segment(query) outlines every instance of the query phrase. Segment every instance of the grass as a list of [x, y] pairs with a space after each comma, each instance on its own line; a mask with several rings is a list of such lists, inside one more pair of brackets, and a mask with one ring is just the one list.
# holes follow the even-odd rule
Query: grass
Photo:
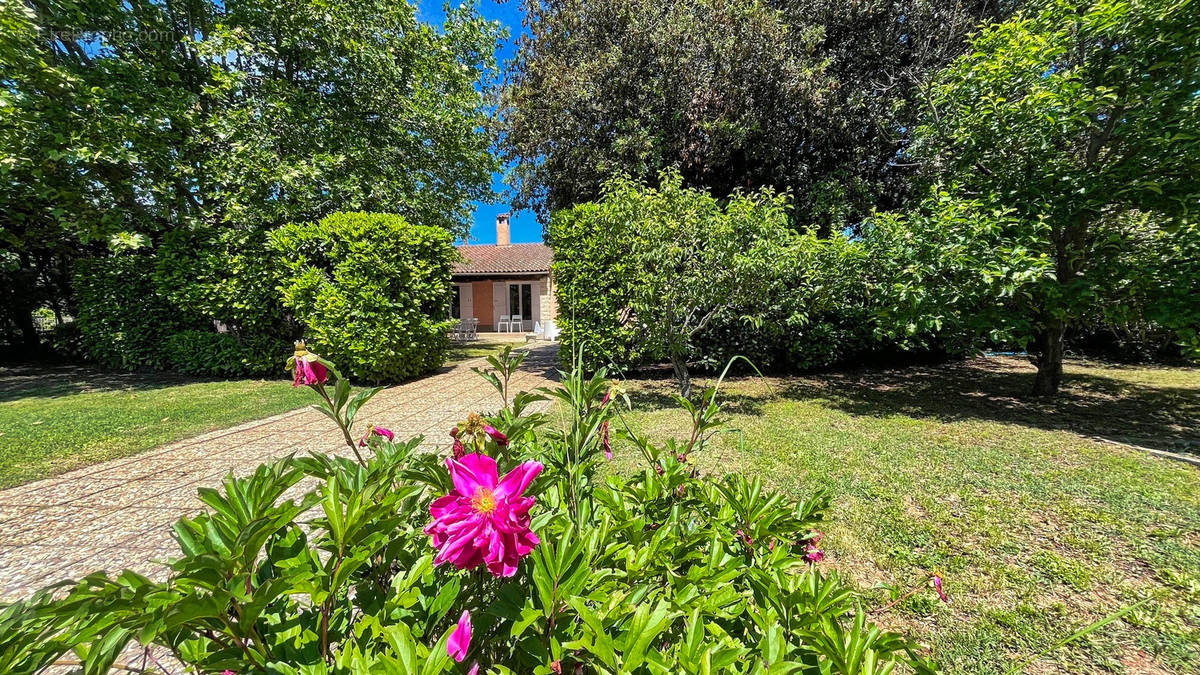
[[0, 485], [2, 489], [97, 462], [128, 456], [161, 444], [305, 406], [312, 402], [310, 391], [292, 388], [286, 380], [198, 381], [194, 379], [167, 375], [113, 374], [84, 368], [0, 369]]
[[[887, 587], [903, 590], [936, 570], [944, 575], [951, 602], [943, 605], [926, 592], [876, 616], [882, 624], [912, 634], [942, 667], [953, 673], [1001, 673], [1096, 620], [1156, 593], [1164, 596], [1070, 646], [1034, 661], [1026, 672], [1196, 672], [1200, 652], [1200, 468], [1099, 440], [1133, 441], [1156, 448], [1194, 451], [1200, 438], [1200, 370], [1122, 367], [1077, 361], [1067, 364], [1068, 387], [1057, 402], [1030, 402], [1022, 396], [1031, 383], [1032, 368], [1016, 359], [990, 358], [938, 367], [727, 381], [723, 390], [733, 433], [718, 436], [698, 460], [703, 470], [755, 474], [769, 485], [799, 497], [827, 489], [836, 500], [828, 521], [826, 566], [849, 576], [879, 607], [891, 599]], [[670, 403], [671, 383], [662, 379], [631, 382], [636, 408], [627, 417], [631, 426], [658, 439], [683, 433], [687, 419]], [[630, 448], [618, 448], [615, 470], [633, 470], [636, 459]]]
[[469, 342], [453, 342], [447, 357], [447, 362], [454, 362], [497, 354], [506, 345], [512, 345], [515, 349], [522, 344], [504, 340], [497, 341], [481, 340]]

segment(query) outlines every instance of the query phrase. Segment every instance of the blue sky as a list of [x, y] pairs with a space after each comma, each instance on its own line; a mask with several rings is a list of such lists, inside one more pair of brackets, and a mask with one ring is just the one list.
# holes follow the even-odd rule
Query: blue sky
[[[493, 174], [493, 188], [500, 196], [500, 202], [493, 204], [475, 202], [475, 214], [469, 243], [495, 243], [495, 218], [498, 213], [512, 212], [511, 229], [511, 242], [540, 242], [542, 238], [542, 228], [531, 211], [512, 211], [504, 194], [506, 187], [503, 181], [503, 174]], [[502, 68], [515, 56], [517, 39], [523, 29], [522, 22], [524, 15], [519, 0], [508, 0], [504, 2], [493, 0], [478, 0], [478, 7], [483, 17], [489, 20], [495, 20], [507, 27], [510, 35], [498, 45], [496, 56]], [[445, 14], [441, 0], [417, 0], [418, 15], [422, 20], [438, 25], [443, 22]]]

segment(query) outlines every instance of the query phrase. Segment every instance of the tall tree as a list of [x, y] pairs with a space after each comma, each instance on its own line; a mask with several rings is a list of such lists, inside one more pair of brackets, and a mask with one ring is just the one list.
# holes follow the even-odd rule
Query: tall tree
[[[1193, 249], [1185, 240], [1196, 231], [1180, 226], [1194, 219], [1200, 206], [1200, 13], [1195, 0], [1048, 0], [1032, 10], [983, 30], [973, 41], [972, 50], [943, 72], [930, 91], [933, 105], [919, 133], [918, 153], [928, 156], [935, 175], [956, 186], [957, 194], [988, 201], [1016, 215], [1011, 226], [1024, 230], [1014, 239], [1034, 241], [1038, 253], [1053, 261], [1053, 271], [1020, 290], [1028, 341], [1038, 367], [1034, 393], [1054, 394], [1061, 384], [1064, 333], [1103, 293], [1111, 279], [1101, 274], [1115, 253], [1153, 244], [1165, 252]], [[1196, 288], [1196, 279], [1179, 278], [1171, 286]], [[1136, 213], [1149, 214], [1149, 218], [1122, 217]]]
[[33, 307], [66, 300], [69, 261], [81, 253], [101, 252], [114, 233], [141, 233], [151, 245], [172, 229], [222, 227], [260, 229], [295, 220], [311, 220], [341, 209], [398, 212], [417, 223], [443, 226], [459, 235], [467, 232], [470, 201], [489, 197], [492, 159], [482, 82], [494, 78], [496, 27], [468, 8], [451, 12], [443, 27], [419, 22], [414, 5], [386, 0], [130, 0], [10, 0], [0, 3], [0, 259], [1, 323], [19, 324], [28, 344], [37, 341], [28, 316]]
[[795, 0], [778, 2], [693, 0], [526, 0], [528, 30], [502, 96], [501, 127], [504, 155], [512, 164], [517, 204], [535, 208], [543, 218], [557, 209], [597, 198], [607, 178], [618, 172], [652, 183], [663, 168], [677, 167], [687, 186], [706, 188], [718, 197], [766, 186], [793, 191], [796, 201], [795, 219], [830, 230], [855, 222], [874, 207], [890, 208], [904, 199], [911, 168], [897, 161], [912, 127], [918, 83], [961, 51], [964, 35], [980, 21], [1004, 11], [996, 0], [947, 3], [928, 0], [872, 0], [850, 4], [833, 0]]

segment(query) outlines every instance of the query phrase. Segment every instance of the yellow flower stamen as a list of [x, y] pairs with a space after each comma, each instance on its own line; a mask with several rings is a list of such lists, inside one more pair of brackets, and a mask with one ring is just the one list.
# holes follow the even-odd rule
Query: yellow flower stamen
[[497, 508], [497, 502], [492, 490], [485, 488], [478, 488], [471, 501], [472, 507], [478, 512], [485, 515], [491, 514]]

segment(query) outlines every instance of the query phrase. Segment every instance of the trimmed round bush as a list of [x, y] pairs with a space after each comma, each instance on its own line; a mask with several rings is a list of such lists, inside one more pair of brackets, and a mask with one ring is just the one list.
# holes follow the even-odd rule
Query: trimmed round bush
[[448, 347], [450, 274], [456, 255], [451, 234], [442, 228], [416, 225], [395, 214], [335, 213], [315, 223], [289, 224], [271, 233], [272, 246], [283, 258], [287, 269], [281, 290], [285, 307], [306, 327], [305, 336], [313, 347], [338, 362], [352, 378], [370, 382], [399, 381], [429, 372], [442, 364]]

